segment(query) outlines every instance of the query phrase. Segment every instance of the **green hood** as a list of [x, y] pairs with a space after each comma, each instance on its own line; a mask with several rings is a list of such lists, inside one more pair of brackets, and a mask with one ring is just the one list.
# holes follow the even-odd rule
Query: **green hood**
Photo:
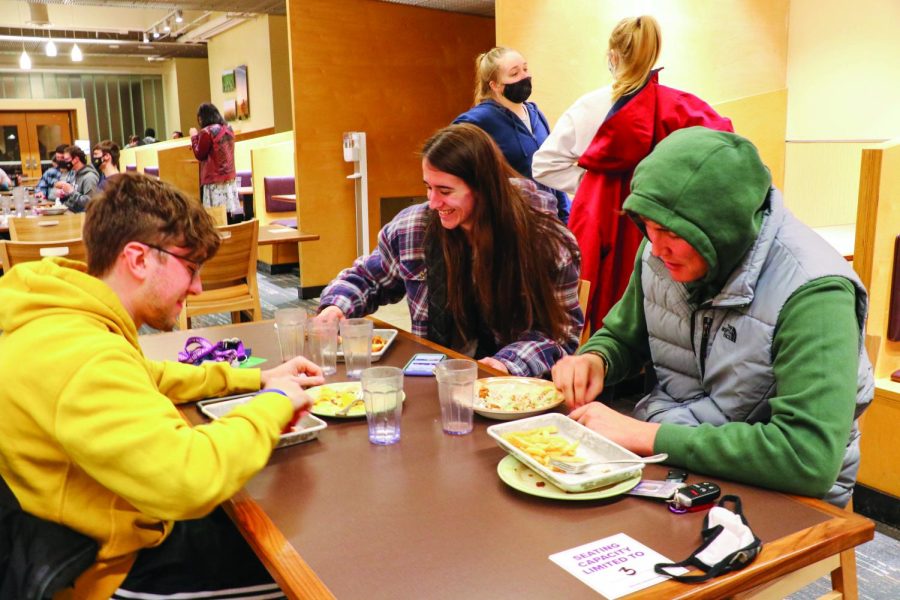
[[670, 230], [687, 241], [707, 262], [710, 270], [699, 284], [719, 289], [753, 244], [759, 232], [766, 199], [771, 185], [771, 176], [752, 143], [739, 135], [698, 127], [691, 127], [674, 132], [657, 145], [653, 152], [636, 167], [631, 184], [631, 192], [622, 207], [634, 216], [642, 216]]

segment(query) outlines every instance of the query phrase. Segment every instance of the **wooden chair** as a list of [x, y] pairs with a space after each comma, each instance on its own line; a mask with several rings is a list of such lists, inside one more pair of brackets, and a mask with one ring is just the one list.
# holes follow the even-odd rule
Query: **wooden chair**
[[213, 219], [216, 226], [219, 227], [228, 225], [227, 220], [227, 214], [225, 205], [218, 205], [220, 206], [210, 207], [206, 206], [204, 207], [206, 211]]
[[84, 213], [53, 216], [27, 217], [9, 217], [9, 224], [10, 240], [15, 241], [48, 241], [67, 240], [81, 238], [84, 221]]
[[6, 241], [0, 242], [0, 260], [4, 272], [8, 272], [13, 266], [24, 262], [41, 260], [46, 257], [57, 256], [63, 256], [72, 260], [86, 261], [86, 251], [81, 238], [41, 242], [37, 241]]
[[259, 221], [253, 220], [218, 228], [222, 243], [217, 254], [203, 265], [201, 272], [201, 280], [204, 288], [202, 293], [196, 296], [188, 296], [185, 306], [179, 317], [179, 325], [181, 329], [189, 329], [191, 317], [204, 314], [227, 312], [231, 313], [233, 322], [239, 322], [242, 311], [248, 311], [253, 321], [262, 320], [262, 314], [256, 273]]
[[589, 280], [580, 279], [578, 285], [577, 291], [578, 297], [578, 303], [584, 314], [584, 322], [580, 337], [579, 345], [583, 345], [587, 342], [591, 335], [591, 329], [587, 311], [591, 285]]

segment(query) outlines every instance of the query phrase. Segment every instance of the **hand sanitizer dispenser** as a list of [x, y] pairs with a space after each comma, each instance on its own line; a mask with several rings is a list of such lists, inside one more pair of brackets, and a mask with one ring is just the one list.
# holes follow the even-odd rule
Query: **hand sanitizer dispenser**
[[369, 230], [367, 180], [366, 134], [362, 132], [344, 132], [342, 145], [344, 161], [354, 164], [354, 172], [346, 177], [353, 180], [355, 185], [356, 235], [357, 255], [361, 256], [369, 252]]

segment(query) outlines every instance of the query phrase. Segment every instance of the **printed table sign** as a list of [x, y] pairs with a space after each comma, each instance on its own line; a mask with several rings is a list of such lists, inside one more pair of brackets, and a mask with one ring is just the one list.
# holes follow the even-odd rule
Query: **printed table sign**
[[[623, 533], [611, 536], [551, 555], [548, 558], [609, 600], [615, 599], [669, 579], [654, 572], [654, 565], [663, 562], [668, 563], [672, 561]], [[673, 574], [681, 574], [688, 570], [687, 569], [670, 569]]]

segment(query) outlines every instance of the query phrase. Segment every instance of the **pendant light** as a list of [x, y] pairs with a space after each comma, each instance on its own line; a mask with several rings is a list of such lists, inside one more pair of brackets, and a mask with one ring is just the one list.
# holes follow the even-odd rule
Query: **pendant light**
[[57, 48], [51, 37], [46, 43], [45, 48], [45, 53], [47, 57], [56, 57], [58, 53]]
[[82, 52], [77, 44], [78, 43], [74, 43], [70, 53], [71, 61], [74, 62], [83, 62], [83, 56]]
[[32, 66], [32, 62], [29, 56], [25, 50], [23, 45], [23, 51], [19, 58], [19, 65], [22, 70], [31, 70]]

